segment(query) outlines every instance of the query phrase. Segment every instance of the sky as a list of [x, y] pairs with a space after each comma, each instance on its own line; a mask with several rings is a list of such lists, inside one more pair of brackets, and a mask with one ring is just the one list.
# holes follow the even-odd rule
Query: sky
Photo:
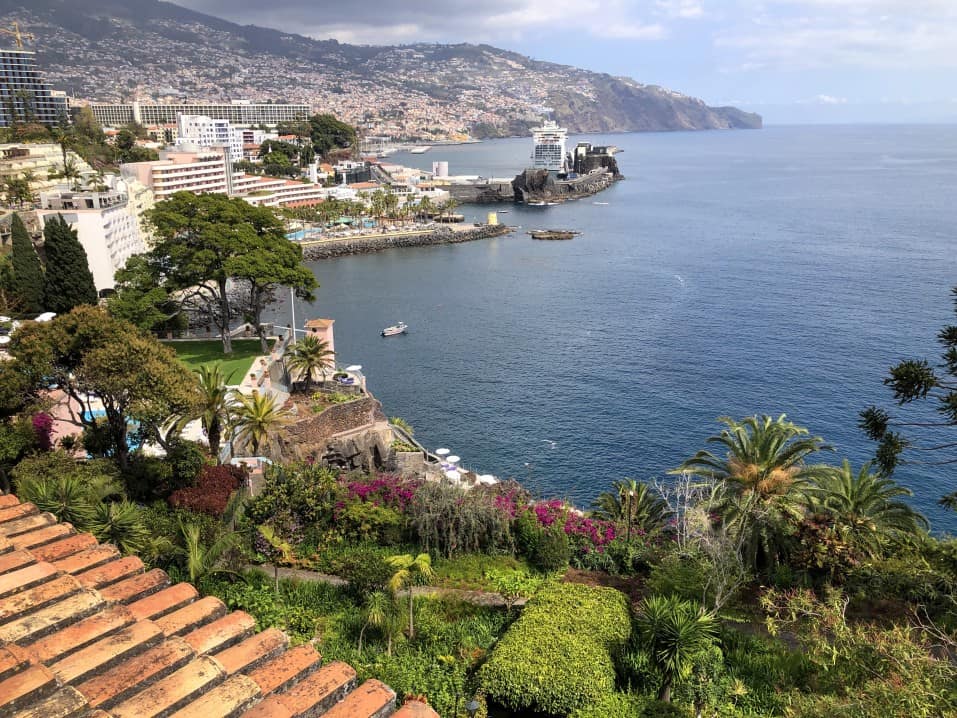
[[710, 105], [733, 105], [763, 114], [766, 124], [866, 122], [957, 122], [957, 0], [484, 0], [363, 0], [357, 3], [328, 0], [177, 0], [177, 4], [243, 24], [254, 24], [323, 39], [362, 44], [382, 44], [483, 42], [542, 59], [628, 77], [702, 98]]

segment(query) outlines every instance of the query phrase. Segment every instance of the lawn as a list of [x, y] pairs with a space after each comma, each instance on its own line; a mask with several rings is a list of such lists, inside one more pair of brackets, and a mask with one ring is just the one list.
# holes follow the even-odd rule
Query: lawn
[[251, 367], [253, 359], [261, 353], [260, 342], [256, 340], [232, 340], [233, 353], [225, 358], [222, 352], [222, 342], [218, 340], [188, 341], [176, 341], [166, 342], [177, 354], [178, 358], [192, 370], [197, 370], [201, 366], [206, 366], [220, 363], [225, 376], [233, 375], [229, 383], [238, 384]]

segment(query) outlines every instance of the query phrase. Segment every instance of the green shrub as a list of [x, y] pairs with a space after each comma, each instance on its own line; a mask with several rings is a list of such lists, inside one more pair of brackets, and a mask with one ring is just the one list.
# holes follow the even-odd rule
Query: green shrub
[[692, 713], [688, 708], [675, 704], [658, 700], [654, 700], [647, 703], [639, 715], [642, 718], [691, 718]]
[[649, 593], [666, 596], [675, 596], [687, 600], [702, 601], [702, 591], [708, 580], [707, 569], [703, 561], [695, 554], [673, 553], [664, 558], [660, 563], [653, 568], [647, 582]]
[[348, 592], [354, 597], [361, 598], [374, 591], [384, 589], [395, 570], [387, 564], [381, 551], [369, 546], [361, 546], [334, 562], [334, 570], [337, 575], [349, 581]]
[[570, 714], [570, 718], [633, 718], [641, 714], [641, 710], [648, 699], [641, 696], [629, 693], [615, 692], [603, 696], [597, 703], [575, 710]]
[[500, 640], [487, 663], [479, 671], [480, 686], [489, 698], [513, 710], [534, 710], [563, 716], [573, 710], [597, 703], [614, 690], [615, 672], [611, 654], [618, 651], [630, 636], [630, 619], [626, 597], [614, 589], [596, 588], [575, 584], [551, 584], [539, 592], [526, 606], [521, 616]]
[[566, 568], [569, 563], [571, 553], [568, 539], [563, 530], [556, 525], [550, 528], [540, 531], [530, 554], [530, 560], [534, 567], [543, 572], [548, 573]]

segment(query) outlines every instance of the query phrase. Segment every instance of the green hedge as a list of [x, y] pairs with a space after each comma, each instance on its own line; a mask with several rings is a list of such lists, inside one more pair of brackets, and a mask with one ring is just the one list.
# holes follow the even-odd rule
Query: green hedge
[[575, 709], [594, 704], [615, 689], [615, 671], [612, 656], [630, 637], [631, 623], [626, 597], [617, 590], [572, 584], [551, 584], [539, 592], [526, 606], [521, 616], [504, 635], [479, 673], [480, 686], [488, 698], [513, 710], [532, 710], [557, 715], [566, 715]]

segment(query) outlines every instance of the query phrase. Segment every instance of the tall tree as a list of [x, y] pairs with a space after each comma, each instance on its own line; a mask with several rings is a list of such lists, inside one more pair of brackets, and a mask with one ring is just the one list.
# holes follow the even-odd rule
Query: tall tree
[[[916, 462], [943, 465], [957, 463], [957, 458], [953, 454], [957, 442], [934, 440], [922, 444], [905, 435], [901, 429], [922, 429], [936, 432], [957, 426], [957, 325], [948, 325], [938, 332], [937, 339], [942, 348], [941, 362], [934, 367], [925, 359], [907, 359], [893, 366], [883, 383], [893, 389], [893, 397], [900, 408], [926, 400], [933, 402], [941, 418], [937, 421], [928, 421], [921, 418], [902, 419], [881, 408], [872, 405], [861, 412], [859, 425], [872, 440], [878, 442], [875, 462], [882, 474], [890, 476], [898, 465], [906, 461], [903, 455], [907, 452], [934, 458]], [[957, 491], [939, 500], [946, 507], [957, 508]], [[955, 313], [957, 313], [957, 286], [951, 292]]]
[[200, 397], [200, 402], [197, 406], [197, 411], [191, 418], [199, 418], [206, 434], [210, 452], [218, 463], [219, 459], [220, 443], [224, 426], [228, 421], [230, 407], [232, 402], [227, 384], [231, 379], [231, 375], [227, 377], [223, 373], [220, 364], [215, 364], [210, 367], [206, 365], [200, 367], [197, 373], [199, 379]]
[[128, 467], [130, 450], [128, 436], [131, 424], [139, 424], [138, 432], [144, 440], [164, 444], [166, 433], [163, 429], [171, 417], [192, 413], [199, 400], [195, 376], [177, 360], [173, 351], [131, 325], [113, 318], [99, 308], [82, 306], [47, 323], [33, 323], [20, 328], [9, 346], [14, 359], [13, 368], [36, 395], [43, 394], [52, 383], [58, 385], [71, 399], [75, 409], [74, 422], [91, 430], [98, 429], [98, 421], [91, 405], [96, 399], [102, 404], [109, 451], [123, 470]]
[[[275, 290], [283, 283], [293, 287], [300, 297], [309, 299], [316, 284], [314, 276], [301, 263], [301, 250], [283, 236], [282, 225], [269, 208], [255, 207], [240, 199], [217, 194], [196, 195], [180, 191], [150, 210], [149, 219], [155, 230], [156, 244], [147, 257], [154, 279], [172, 292], [180, 292], [185, 303], [199, 306], [214, 324], [222, 339], [224, 353], [231, 354], [232, 348], [229, 332], [233, 318], [249, 315], [258, 326], [262, 309], [274, 299]], [[231, 280], [238, 280], [249, 288], [246, 299], [230, 296], [229, 287]]]
[[67, 313], [77, 306], [86, 304], [95, 305], [98, 301], [98, 296], [86, 253], [79, 241], [75, 230], [59, 215], [47, 219], [44, 229], [46, 265], [44, 288], [44, 304], [46, 309], [59, 313]]
[[35, 315], [43, 310], [44, 277], [40, 261], [25, 226], [18, 214], [14, 213], [11, 222], [13, 275], [12, 280], [12, 291], [22, 313]]

